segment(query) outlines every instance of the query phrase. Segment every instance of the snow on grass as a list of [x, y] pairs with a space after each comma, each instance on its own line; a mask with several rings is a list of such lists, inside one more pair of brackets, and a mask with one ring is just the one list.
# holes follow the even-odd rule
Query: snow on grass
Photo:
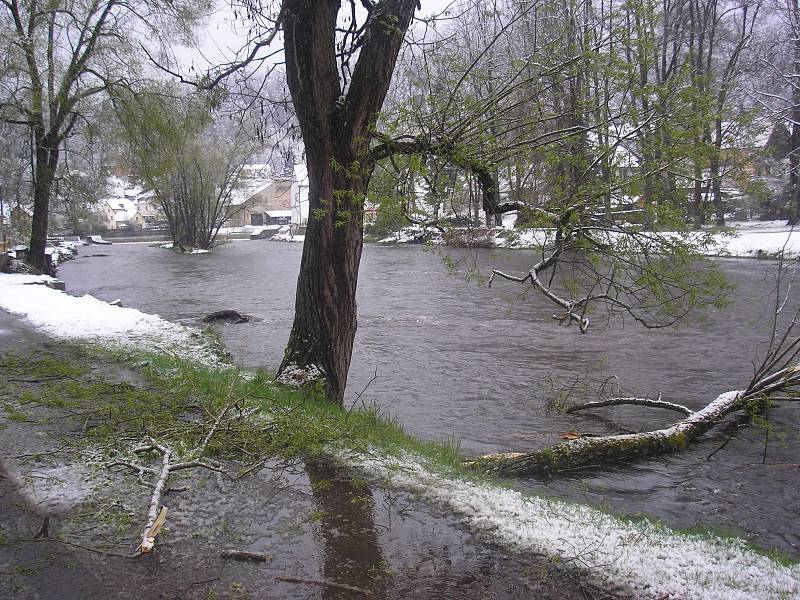
[[283, 233], [278, 233], [269, 238], [270, 241], [297, 242], [305, 242], [305, 235], [292, 234], [288, 232]]
[[276, 380], [280, 383], [292, 387], [300, 387], [311, 384], [323, 379], [323, 373], [314, 365], [309, 365], [305, 367], [301, 367], [295, 364], [291, 364], [285, 367]]
[[114, 306], [88, 295], [76, 297], [40, 284], [52, 279], [45, 276], [17, 275], [0, 275], [0, 309], [23, 317], [32, 327], [56, 338], [89, 342], [119, 348], [126, 348], [139, 351], [159, 351], [199, 362], [207, 366], [218, 365], [218, 359], [212, 351], [208, 343], [198, 331], [165, 320], [156, 315], [150, 315], [131, 308]]
[[[708, 256], [741, 257], [776, 257], [784, 248], [786, 257], [800, 256], [800, 228], [796, 232], [783, 221], [769, 221], [767, 222], [733, 222], [729, 224], [732, 230], [726, 233], [716, 234], [711, 243], [699, 251]], [[554, 230], [539, 228], [521, 229], [517, 230], [506, 227], [496, 227], [494, 231], [494, 246], [502, 248], [529, 249], [537, 249], [551, 245], [554, 240]], [[435, 244], [442, 243], [442, 237], [433, 231], [426, 232], [418, 226], [409, 226], [383, 239], [377, 243], [403, 243], [418, 242], [423, 239]], [[680, 235], [662, 231], [662, 236]], [[691, 232], [685, 235], [690, 237], [702, 234]]]
[[403, 228], [387, 237], [381, 239], [376, 243], [383, 244], [406, 243], [412, 242], [417, 243], [428, 238], [436, 232], [433, 230], [429, 230], [417, 225], [407, 227]]
[[588, 507], [530, 496], [486, 484], [446, 477], [427, 468], [419, 457], [405, 455], [398, 457], [349, 457], [351, 461], [375, 476], [388, 480], [391, 485], [411, 492], [457, 515], [472, 529], [489, 534], [514, 549], [549, 555], [588, 569], [601, 580], [628, 587], [639, 598], [717, 599], [736, 600], [800, 598], [800, 565], [785, 566], [750, 550], [742, 540], [678, 534], [659, 524], [646, 521], [634, 522], [622, 520]]
[[714, 247], [708, 252], [715, 255], [738, 257], [760, 257], [777, 256], [782, 250], [787, 257], [800, 255], [800, 230], [793, 230], [782, 222], [765, 222], [767, 223], [740, 224], [734, 229], [737, 235], [723, 239], [719, 238]]

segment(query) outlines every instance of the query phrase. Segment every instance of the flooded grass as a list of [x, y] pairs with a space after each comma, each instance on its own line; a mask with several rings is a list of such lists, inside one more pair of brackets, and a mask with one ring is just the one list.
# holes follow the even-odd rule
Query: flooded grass
[[[507, 598], [577, 598], [600, 591], [587, 577], [578, 578], [546, 559], [510, 555], [494, 546], [475, 541], [451, 517], [433, 515], [406, 494], [381, 487], [338, 461], [323, 458], [331, 448], [360, 448], [365, 452], [418, 451], [445, 466], [459, 462], [458, 444], [451, 440], [428, 444], [415, 441], [373, 407], [349, 411], [321, 403], [314, 389], [292, 390], [272, 383], [269, 373], [198, 367], [172, 357], [115, 352], [63, 344], [49, 350], [7, 352], [0, 357], [0, 395], [19, 420], [0, 416], [13, 433], [2, 441], [7, 457], [0, 472], [0, 492], [8, 509], [0, 526], [0, 575], [16, 598], [35, 590], [46, 597], [73, 598], [89, 592], [98, 597], [124, 597], [132, 580], [144, 582], [141, 592], [176, 598], [239, 597], [312, 597], [317, 587], [325, 598], [350, 598], [353, 592], [337, 591], [336, 584], [367, 590], [372, 597], [478, 598], [499, 594]], [[259, 412], [224, 427], [209, 445], [209, 453], [232, 470], [258, 465], [241, 479], [220, 481], [209, 472], [177, 472], [169, 485], [188, 489], [164, 497], [171, 511], [155, 556], [135, 561], [128, 559], [142, 526], [150, 486], [140, 486], [133, 474], [109, 472], [105, 463], [150, 435], [172, 445], [179, 454], [195, 446], [207, 432], [209, 420], [233, 400], [241, 400], [241, 410], [259, 408]], [[224, 547], [242, 548], [270, 556], [263, 567], [228, 564], [218, 556]], [[52, 519], [49, 538], [32, 539], [44, 515]], [[57, 507], [48, 500], [55, 492], [62, 501]], [[45, 487], [36, 473], [53, 480]]]

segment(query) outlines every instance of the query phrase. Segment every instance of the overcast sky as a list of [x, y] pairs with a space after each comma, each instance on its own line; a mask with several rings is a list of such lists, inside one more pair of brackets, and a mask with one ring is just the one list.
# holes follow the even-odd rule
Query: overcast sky
[[[196, 48], [177, 47], [174, 54], [185, 69], [193, 67], [199, 71], [203, 71], [209, 66], [229, 61], [233, 59], [237, 50], [241, 49], [246, 41], [247, 25], [241, 21], [236, 21], [231, 10], [229, 0], [219, 0], [217, 9], [210, 19], [205, 29], [198, 32], [197, 36], [198, 42]], [[455, 4], [457, 0], [421, 0], [421, 10], [417, 10], [417, 16], [427, 16], [440, 13]]]

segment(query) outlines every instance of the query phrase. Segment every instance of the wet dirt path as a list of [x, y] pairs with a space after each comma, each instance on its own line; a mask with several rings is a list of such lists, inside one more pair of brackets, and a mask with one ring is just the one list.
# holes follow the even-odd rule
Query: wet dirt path
[[[593, 585], [585, 572], [537, 556], [511, 553], [490, 540], [476, 538], [453, 518], [420, 503], [411, 496], [385, 489], [348, 468], [325, 461], [272, 462], [242, 481], [224, 481], [204, 473], [194, 473], [174, 483], [189, 489], [164, 496], [170, 509], [167, 530], [153, 555], [130, 559], [144, 519], [150, 491], [125, 474], [113, 473], [77, 454], [67, 442], [81, 434], [82, 424], [65, 410], [20, 402], [27, 388], [36, 387], [36, 382], [10, 382], [0, 374], [0, 462], [0, 596], [17, 599], [146, 598], [289, 598], [337, 600], [352, 598], [531, 598], [554, 599], [623, 597]], [[34, 333], [16, 318], [0, 311], [0, 355], [69, 354], [69, 347]], [[87, 376], [131, 381], [132, 377], [125, 365], [95, 364]], [[269, 560], [259, 564], [223, 560], [219, 552], [228, 548], [266, 554]], [[36, 538], [47, 516], [47, 538]]]

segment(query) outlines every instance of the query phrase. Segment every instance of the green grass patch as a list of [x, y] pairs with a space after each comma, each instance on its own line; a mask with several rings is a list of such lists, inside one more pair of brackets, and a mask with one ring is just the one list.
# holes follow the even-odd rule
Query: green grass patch
[[[348, 411], [324, 401], [318, 388], [294, 389], [274, 383], [272, 374], [264, 371], [245, 371], [229, 366], [210, 368], [163, 354], [125, 354], [94, 348], [62, 346], [58, 354], [35, 353], [27, 356], [13, 356], [0, 358], [0, 370], [26, 380], [17, 383], [16, 396], [23, 403], [67, 410], [83, 423], [85, 435], [74, 443], [123, 449], [151, 436], [168, 444], [180, 452], [187, 452], [202, 442], [215, 418], [230, 404], [232, 412], [250, 412], [247, 419], [234, 419], [218, 430], [208, 444], [207, 455], [223, 459], [240, 460], [267, 455], [283, 458], [321, 457], [333, 449], [393, 453], [412, 452], [426, 458], [448, 470], [460, 470], [464, 459], [454, 438], [426, 443], [407, 435], [396, 421], [372, 405]], [[134, 370], [141, 380], [134, 383], [115, 380], [115, 370]], [[24, 418], [23, 414], [8, 406], [9, 419]]]

